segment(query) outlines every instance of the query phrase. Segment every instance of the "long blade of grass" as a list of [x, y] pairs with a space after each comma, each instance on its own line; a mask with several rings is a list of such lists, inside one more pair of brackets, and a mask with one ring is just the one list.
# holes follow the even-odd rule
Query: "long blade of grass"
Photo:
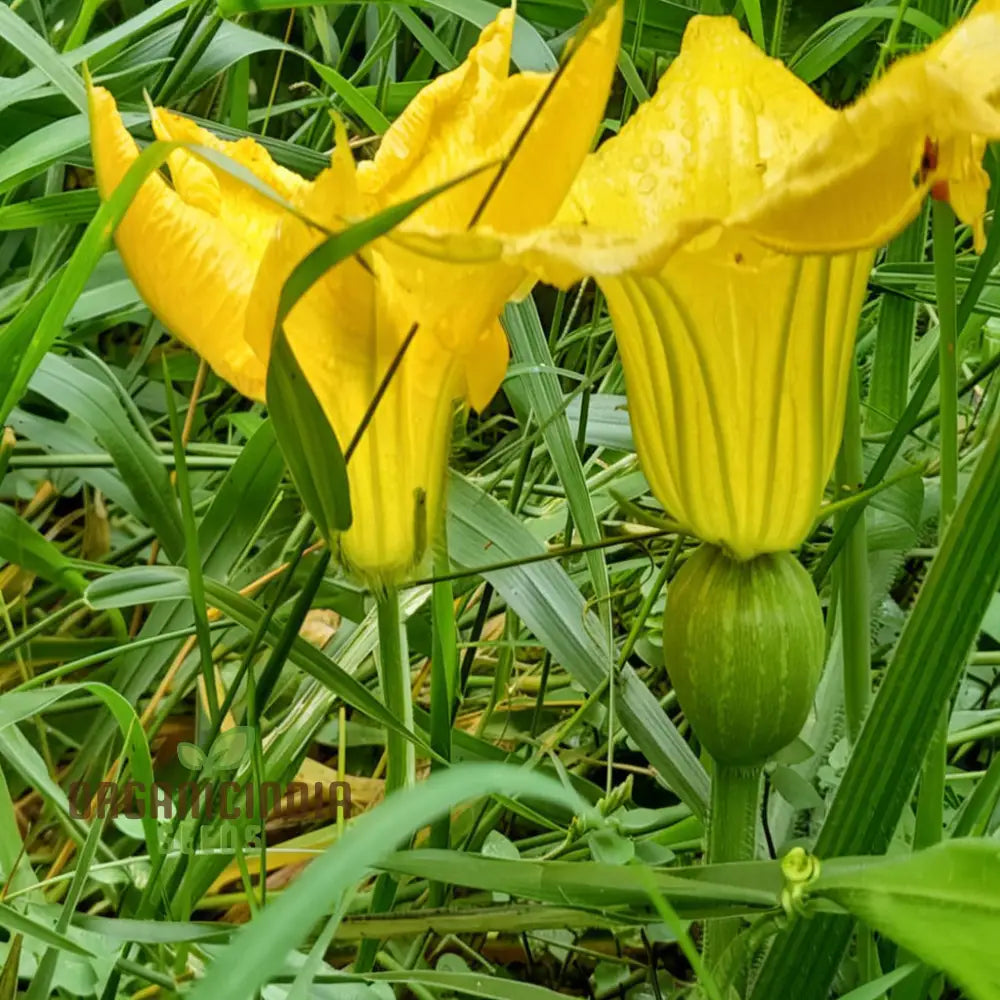
[[[814, 851], [820, 858], [885, 851], [912, 789], [938, 720], [965, 668], [966, 658], [1000, 579], [1000, 426], [993, 428], [966, 492], [958, 506], [878, 692], [822, 828]], [[851, 922], [823, 914], [810, 922], [800, 921], [773, 946], [755, 986], [754, 996], [762, 1000], [791, 995], [802, 1000], [825, 997], [851, 933]]]

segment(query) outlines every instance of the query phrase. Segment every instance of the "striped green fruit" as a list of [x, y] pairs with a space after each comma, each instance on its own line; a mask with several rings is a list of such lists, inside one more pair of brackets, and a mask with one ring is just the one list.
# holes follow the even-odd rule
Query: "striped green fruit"
[[796, 737], [807, 717], [821, 672], [825, 648], [824, 619], [810, 576], [790, 553], [765, 554], [748, 561], [736, 561], [714, 546], [703, 544], [675, 575], [668, 589], [663, 638], [666, 667], [681, 706], [699, 740], [717, 762], [739, 765], [761, 764]]

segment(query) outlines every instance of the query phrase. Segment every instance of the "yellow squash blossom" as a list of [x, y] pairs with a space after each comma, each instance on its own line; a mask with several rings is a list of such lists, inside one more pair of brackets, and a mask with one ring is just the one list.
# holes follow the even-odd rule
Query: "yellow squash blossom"
[[1000, 2], [990, 0], [920, 55], [900, 59], [854, 106], [834, 111], [779, 62], [763, 54], [730, 18], [694, 16], [687, 27], [681, 52], [663, 76], [655, 96], [585, 163], [553, 227], [503, 241], [509, 258], [530, 265], [536, 274], [564, 287], [586, 274], [595, 276], [607, 298], [624, 365], [630, 413], [642, 466], [659, 501], [691, 532], [740, 559], [794, 548], [806, 537], [816, 516], [839, 444], [855, 330], [875, 249], [909, 223], [930, 191], [949, 199], [981, 249], [988, 177], [980, 165], [986, 138], [1000, 138]]
[[[222, 170], [182, 149], [168, 159], [172, 185], [154, 175], [143, 185], [115, 235], [128, 272], [148, 305], [169, 330], [197, 350], [221, 376], [255, 399], [263, 398], [271, 331], [282, 284], [295, 265], [325, 234], [483, 167], [488, 168], [426, 203], [406, 224], [410, 233], [461, 234], [482, 228], [513, 235], [547, 224], [553, 219], [591, 145], [603, 111], [618, 52], [622, 14], [619, 1], [575, 45], [559, 80], [542, 73], [509, 74], [514, 13], [505, 9], [486, 27], [463, 65], [428, 84], [387, 131], [373, 160], [356, 164], [341, 134], [330, 166], [311, 183], [275, 164], [265, 150], [250, 139], [224, 143], [181, 116], [156, 108], [152, 122], [158, 138], [193, 141], [222, 152], [255, 174], [319, 228], [307, 224]], [[452, 263], [418, 254], [402, 242], [383, 239], [330, 271], [301, 299], [284, 323], [289, 342], [343, 449], [350, 443], [400, 347], [417, 324], [408, 350], [348, 464], [354, 523], [338, 540], [343, 560], [369, 582], [393, 582], [419, 562], [440, 519], [454, 405], [460, 399], [480, 410], [491, 398], [505, 374], [508, 352], [497, 314], [525, 279], [525, 270], [502, 261]], [[90, 94], [93, 152], [100, 190], [106, 198], [138, 155], [108, 93], [97, 87]]]

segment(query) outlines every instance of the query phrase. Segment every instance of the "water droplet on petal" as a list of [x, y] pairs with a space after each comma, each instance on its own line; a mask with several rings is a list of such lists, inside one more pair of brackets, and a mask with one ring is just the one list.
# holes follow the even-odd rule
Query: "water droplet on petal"
[[648, 165], [648, 161], [646, 157], [642, 155], [636, 155], [632, 161], [632, 166], [637, 172], [641, 172], [647, 169]]
[[664, 149], [663, 143], [658, 140], [654, 140], [650, 146], [650, 153], [655, 158], [663, 157]]
[[640, 194], [646, 195], [651, 193], [656, 188], [656, 178], [651, 174], [646, 174], [638, 180], [637, 189]]

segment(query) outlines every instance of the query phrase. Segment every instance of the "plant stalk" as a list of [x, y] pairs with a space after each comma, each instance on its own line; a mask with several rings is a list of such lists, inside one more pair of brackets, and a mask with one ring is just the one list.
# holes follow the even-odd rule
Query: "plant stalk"
[[[940, 488], [939, 545], [943, 539], [957, 502], [958, 458], [958, 382], [956, 353], [958, 321], [957, 315], [955, 257], [955, 218], [953, 210], [947, 202], [934, 199], [932, 207], [935, 284], [939, 324], [939, 387]], [[918, 848], [932, 845], [941, 839], [943, 831], [943, 803], [947, 756], [947, 739], [950, 708], [947, 703], [942, 710], [924, 762], [918, 797], [914, 846]]]
[[[706, 861], [711, 864], [751, 860], [755, 857], [762, 770], [761, 765], [732, 765], [716, 762], [713, 770], [711, 800], [708, 827]], [[710, 973], [720, 969], [726, 950], [738, 934], [741, 926], [741, 918], [735, 917], [705, 922], [704, 964]]]
[[[854, 525], [842, 551], [839, 562], [840, 616], [842, 634], [845, 712], [849, 739], [852, 744], [857, 740], [871, 697], [870, 640], [870, 592], [866, 522], [862, 517]], [[850, 374], [842, 444], [837, 464], [837, 477], [841, 487], [848, 495], [862, 486], [864, 481], [864, 463], [861, 432], [859, 385], [857, 369], [853, 368]]]
[[940, 534], [944, 533], [945, 528], [954, 511], [957, 497], [958, 463], [957, 366], [956, 350], [957, 328], [957, 308], [955, 286], [955, 219], [953, 211], [947, 203], [935, 200], [932, 206], [935, 280], [939, 325], [939, 427], [940, 449]]
[[[400, 613], [398, 592], [393, 586], [376, 596], [379, 639], [378, 666], [384, 701], [388, 710], [410, 730], [414, 727], [409, 660], [403, 623]], [[386, 795], [415, 783], [415, 757], [413, 744], [399, 732], [389, 731], [387, 735], [386, 746], [387, 760], [385, 790]]]

